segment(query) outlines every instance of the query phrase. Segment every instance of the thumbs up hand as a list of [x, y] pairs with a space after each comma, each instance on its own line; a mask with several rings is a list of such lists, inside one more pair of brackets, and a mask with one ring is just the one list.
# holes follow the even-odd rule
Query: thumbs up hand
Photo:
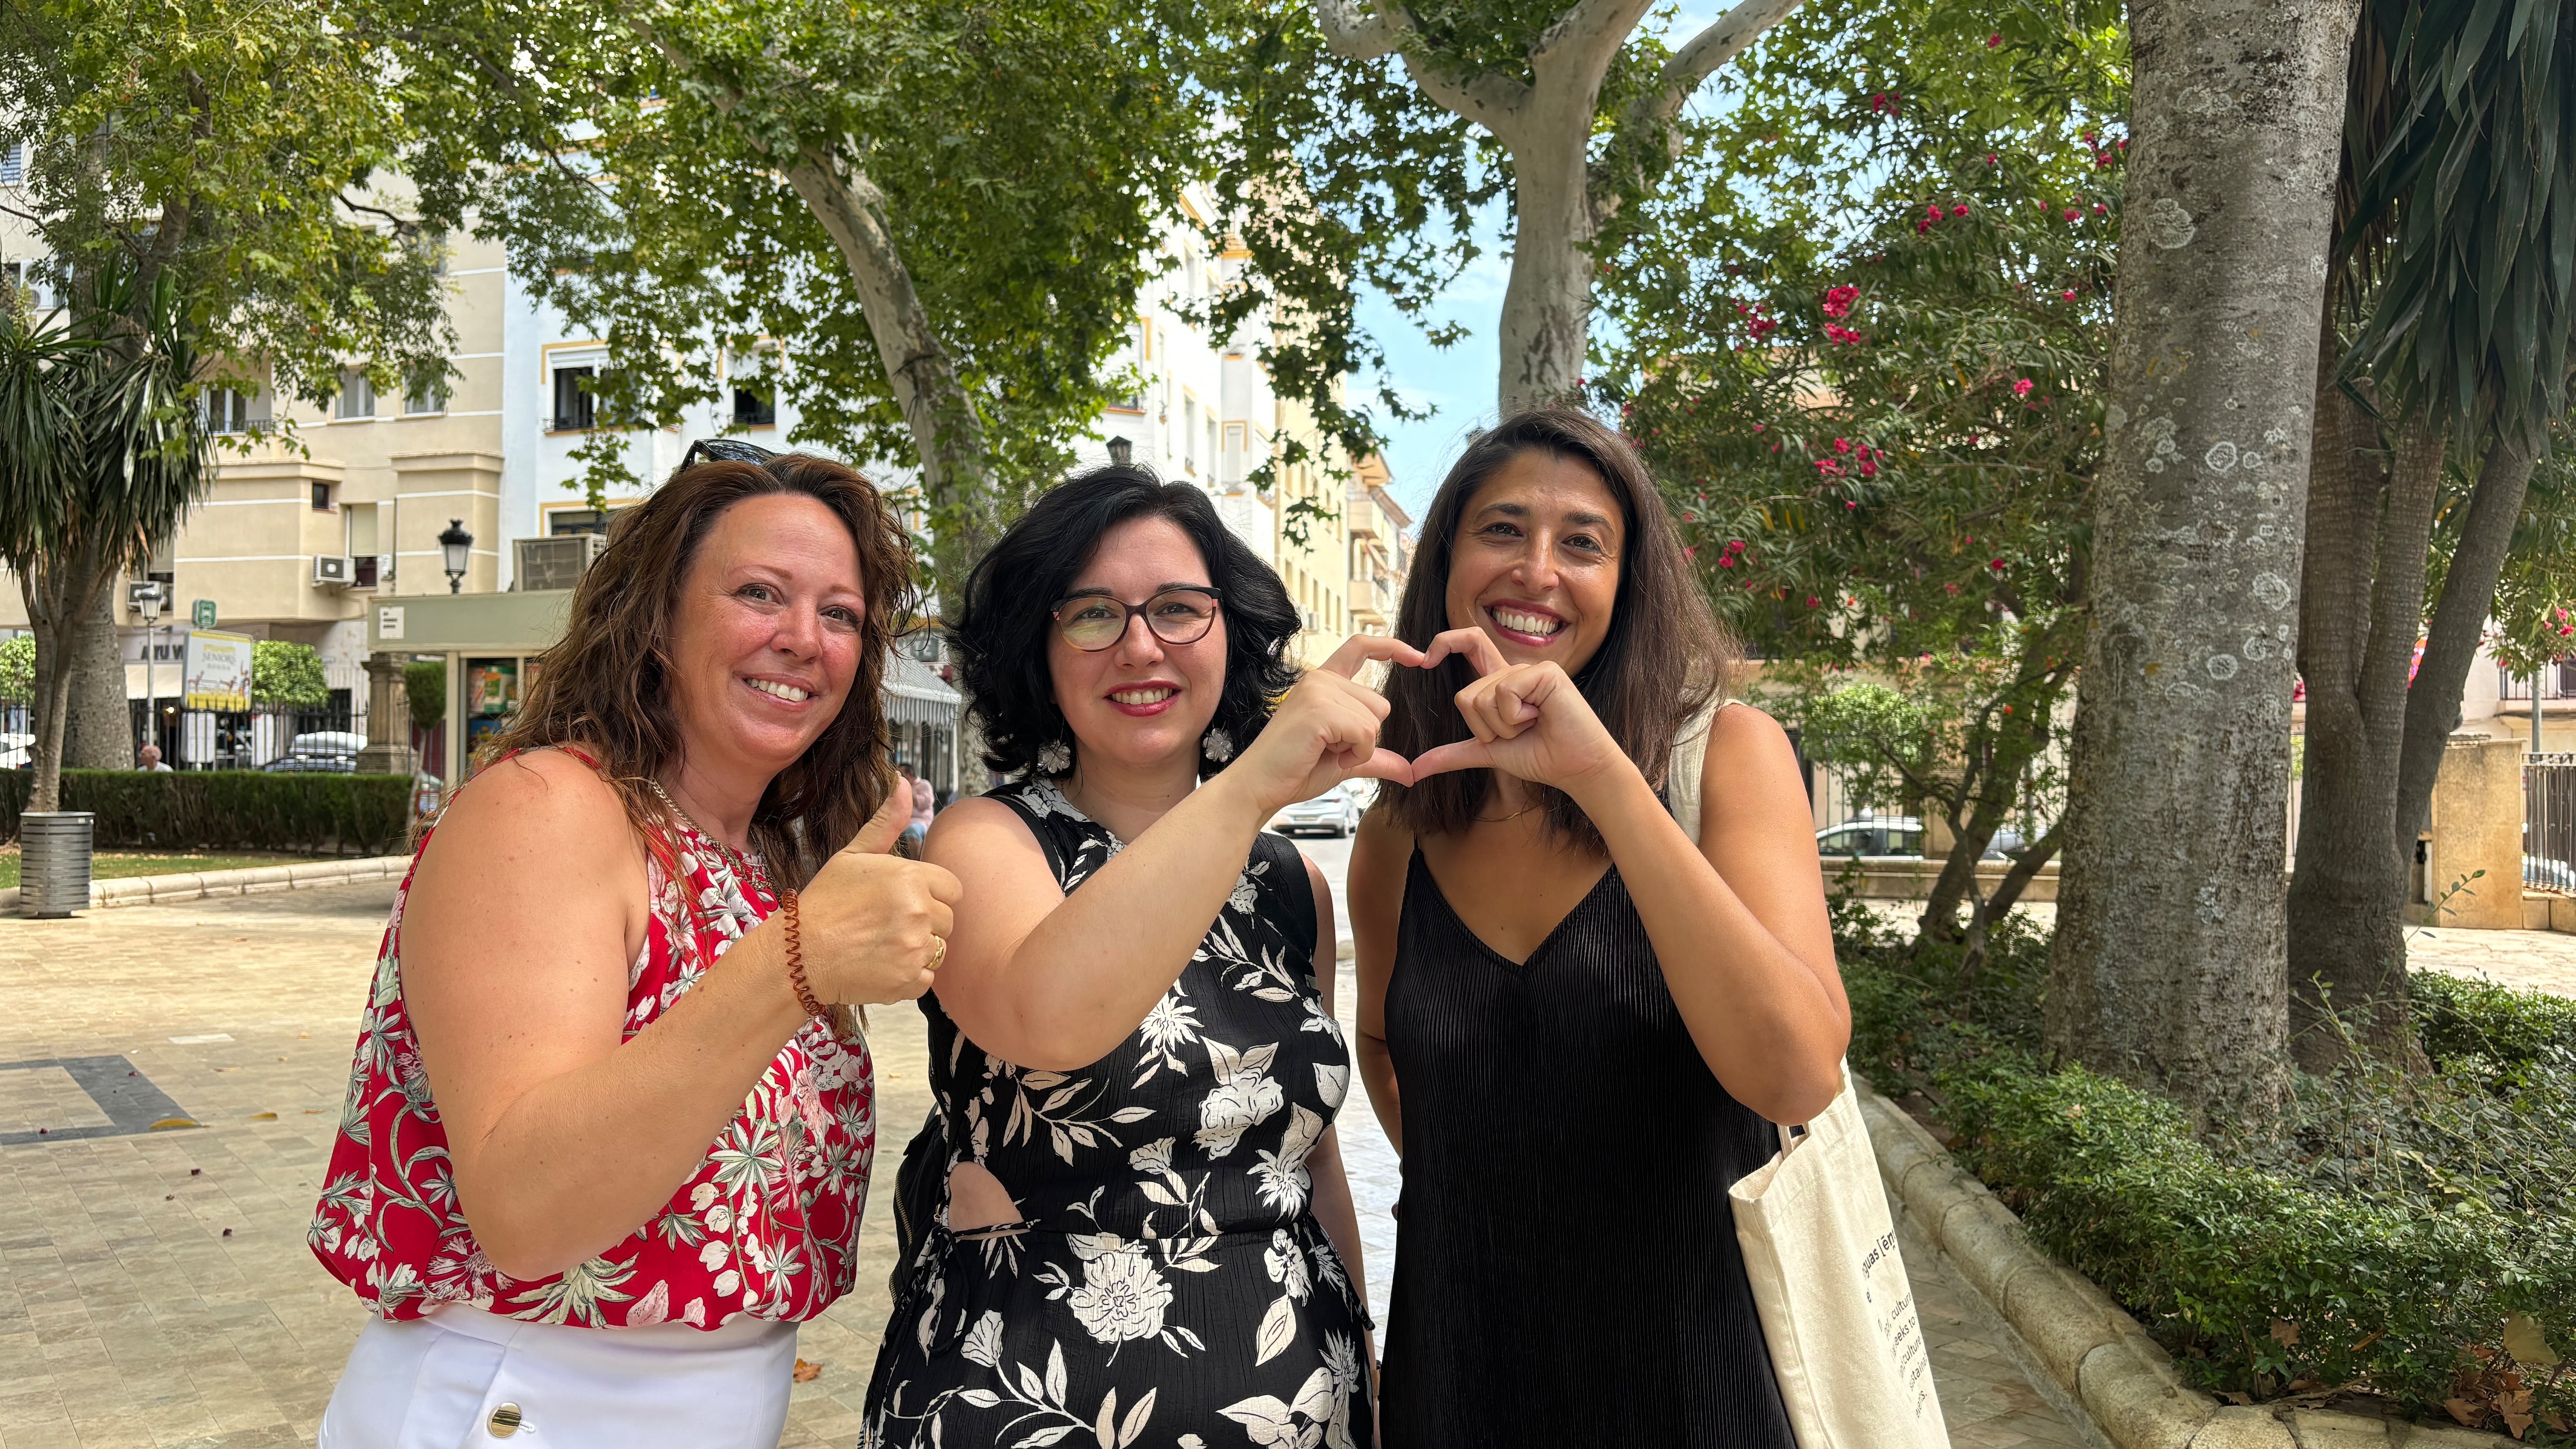
[[833, 856], [802, 891], [799, 907], [804, 964], [813, 990], [826, 1001], [854, 1004], [886, 1003], [917, 998], [931, 987], [953, 925], [952, 908], [963, 892], [959, 880], [945, 868], [891, 854], [910, 818], [912, 803], [907, 793], [892, 792], [850, 844]]

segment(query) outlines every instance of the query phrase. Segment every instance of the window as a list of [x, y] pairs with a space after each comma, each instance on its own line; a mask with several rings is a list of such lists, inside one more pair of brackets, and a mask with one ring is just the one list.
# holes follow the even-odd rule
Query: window
[[443, 413], [447, 409], [448, 395], [444, 381], [415, 385], [406, 395], [404, 409], [405, 415], [427, 415]]
[[350, 368], [342, 370], [341, 385], [334, 417], [339, 420], [366, 420], [375, 417], [376, 401], [371, 382], [363, 370]]
[[554, 509], [546, 514], [548, 537], [561, 537], [585, 534], [605, 534], [618, 515], [625, 511], [625, 504], [603, 510], [577, 509]]
[[26, 146], [24, 142], [13, 142], [4, 147], [0, 147], [0, 185], [16, 186], [24, 184], [25, 176]]
[[352, 583], [359, 588], [379, 587], [379, 504], [357, 503], [344, 505], [346, 552], [352, 559]]
[[776, 407], [774, 395], [766, 395], [750, 386], [736, 385], [733, 389], [732, 421], [735, 425], [750, 427], [776, 426]]
[[331, 511], [333, 507], [333, 485], [327, 482], [317, 481], [311, 484], [311, 506], [316, 511]]
[[1185, 466], [1195, 472], [1197, 461], [1198, 404], [1194, 398], [1185, 398], [1183, 413], [1183, 431], [1182, 436]]
[[553, 374], [553, 431], [586, 431], [594, 426], [596, 397], [583, 385], [595, 379], [596, 369], [589, 366], [557, 368]]
[[217, 434], [232, 434], [244, 432], [266, 420], [253, 415], [249, 395], [235, 389], [210, 387], [202, 394], [201, 411], [208, 431]]

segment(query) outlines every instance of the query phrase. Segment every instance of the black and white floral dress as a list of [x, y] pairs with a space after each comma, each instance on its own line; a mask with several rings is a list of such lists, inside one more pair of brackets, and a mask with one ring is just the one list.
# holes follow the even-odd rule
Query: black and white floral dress
[[[1314, 1215], [1306, 1158], [1347, 1098], [1351, 1054], [1314, 981], [1315, 903], [1301, 856], [1286, 840], [1264, 833], [1190, 963], [1132, 1036], [1092, 1066], [1071, 1072], [1025, 1070], [984, 1053], [926, 996], [935, 1113], [907, 1152], [897, 1191], [908, 1255], [866, 1405], [870, 1449], [1044, 1445], [1368, 1449], [1374, 1439], [1363, 1340], [1368, 1314]], [[1103, 867], [1121, 843], [1040, 779], [996, 795], [1024, 818], [1068, 895]], [[966, 1159], [992, 1170], [1024, 1214], [1019, 1233], [952, 1235], [945, 1224], [947, 1170]]]

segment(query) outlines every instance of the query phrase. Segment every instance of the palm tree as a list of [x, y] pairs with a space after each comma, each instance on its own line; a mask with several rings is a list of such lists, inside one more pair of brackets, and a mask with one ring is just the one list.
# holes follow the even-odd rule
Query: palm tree
[[0, 560], [16, 572], [36, 639], [34, 779], [27, 809], [59, 809], [62, 754], [71, 688], [68, 651], [84, 623], [98, 614], [113, 583], [168, 537], [211, 480], [209, 439], [194, 404], [198, 362], [179, 289], [167, 271], [145, 288], [131, 267], [111, 265], [86, 272], [75, 317], [68, 327], [0, 310]]
[[[2321, 367], [2301, 606], [2299, 664], [2307, 689], [2305, 792], [2288, 910], [2293, 1049], [2312, 1069], [2331, 1065], [2345, 1050], [2328, 1008], [2370, 1052], [2402, 1061], [2411, 1051], [2402, 914], [2414, 844], [2429, 816], [2431, 789], [2537, 463], [2567, 399], [2567, 346], [2576, 315], [2576, 144], [2576, 25], [2562, 24], [2556, 0], [2368, 0], [2355, 41], [2349, 83], [2336, 276], [2321, 329]], [[2476, 479], [2444, 534], [2455, 538], [2418, 668], [2413, 650], [2425, 620], [2428, 548], [2447, 498], [2446, 467]]]

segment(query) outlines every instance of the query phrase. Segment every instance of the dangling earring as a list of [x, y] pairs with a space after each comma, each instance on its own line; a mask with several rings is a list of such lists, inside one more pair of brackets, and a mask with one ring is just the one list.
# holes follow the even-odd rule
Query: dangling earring
[[1221, 725], [1211, 728], [1203, 738], [1202, 747], [1205, 757], [1221, 765], [1230, 760], [1235, 752], [1235, 747], [1230, 735]]
[[1037, 753], [1036, 762], [1040, 772], [1050, 776], [1059, 776], [1070, 770], [1071, 756], [1067, 746], [1062, 740], [1053, 740], [1041, 747]]

